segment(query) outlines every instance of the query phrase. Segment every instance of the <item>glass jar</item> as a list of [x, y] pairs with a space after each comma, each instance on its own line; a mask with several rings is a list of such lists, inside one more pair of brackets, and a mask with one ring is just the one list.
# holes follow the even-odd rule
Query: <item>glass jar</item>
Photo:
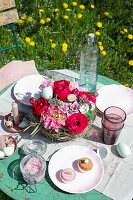
[[44, 178], [46, 169], [46, 162], [44, 158], [40, 155], [36, 153], [32, 153], [30, 154], [29, 154], [22, 159], [20, 163], [20, 169], [24, 179], [28, 184], [35, 184], [39, 182]]
[[24, 144], [23, 149], [26, 154], [33, 153], [39, 153], [37, 154], [41, 155], [45, 154], [47, 150], [47, 146], [46, 143], [41, 140], [37, 139], [31, 139], [33, 140], [29, 140]]

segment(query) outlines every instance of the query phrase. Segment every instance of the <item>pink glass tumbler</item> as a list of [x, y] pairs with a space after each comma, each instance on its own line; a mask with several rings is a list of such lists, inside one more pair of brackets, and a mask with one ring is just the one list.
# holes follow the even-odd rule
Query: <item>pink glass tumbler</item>
[[119, 135], [121, 131], [124, 126], [124, 122], [126, 118], [126, 114], [125, 111], [118, 107], [113, 106], [106, 108], [103, 115], [102, 124], [102, 130], [104, 134], [104, 142], [107, 144], [111, 145], [115, 143], [118, 138]]

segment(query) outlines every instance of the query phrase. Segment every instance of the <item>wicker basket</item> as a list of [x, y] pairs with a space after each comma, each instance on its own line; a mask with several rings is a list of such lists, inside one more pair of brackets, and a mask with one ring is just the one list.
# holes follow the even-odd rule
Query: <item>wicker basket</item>
[[72, 140], [76, 138], [85, 136], [90, 129], [95, 118], [94, 116], [94, 119], [88, 122], [88, 126], [86, 128], [82, 133], [78, 134], [71, 134], [67, 131], [65, 130], [61, 130], [60, 128], [59, 132], [55, 132], [54, 130], [47, 130], [43, 127], [42, 129], [41, 127], [41, 131], [44, 135], [45, 136], [49, 139], [53, 141], [63, 142]]

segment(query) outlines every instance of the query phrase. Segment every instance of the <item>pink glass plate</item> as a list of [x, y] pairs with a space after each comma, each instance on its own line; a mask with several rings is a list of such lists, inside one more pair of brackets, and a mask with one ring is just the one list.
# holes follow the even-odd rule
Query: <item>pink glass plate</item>
[[111, 85], [107, 85], [102, 87], [97, 91], [98, 95], [96, 101], [96, 107], [97, 107], [99, 111], [103, 113], [105, 109], [111, 106], [114, 106], [119, 107], [125, 111], [127, 115], [132, 114], [133, 112], [133, 90], [129, 88], [122, 85], [118, 85], [112, 84]]
[[[24, 130], [24, 128], [20, 128], [20, 127], [15, 125], [15, 124], [12, 125], [14, 126], [10, 128], [6, 126], [6, 121], [8, 120], [8, 116], [12, 116], [12, 113], [9, 113], [9, 114], [5, 116], [4, 120], [4, 124], [5, 128], [6, 128], [11, 132], [20, 132]], [[28, 119], [28, 117], [26, 113], [24, 112], [19, 111], [19, 113], [23, 115], [24, 117]]]
[[9, 142], [13, 142], [15, 145], [13, 154], [9, 156], [5, 156], [1, 158], [0, 159], [5, 159], [11, 156], [15, 153], [17, 146], [16, 140], [12, 137], [8, 135], [3, 135], [4, 138], [8, 138], [9, 140]]
[[[91, 190], [99, 184], [102, 178], [104, 171], [103, 165], [100, 157], [92, 150], [84, 146], [77, 146], [73, 145], [75, 146], [68, 146], [63, 148], [59, 150], [54, 154], [50, 160], [48, 168], [49, 175], [54, 184], [62, 190], [71, 193], [83, 193], [87, 192]], [[73, 168], [76, 172], [76, 178], [71, 182], [66, 184], [61, 181], [60, 178], [60, 173], [59, 175], [60, 170], [66, 168]], [[77, 164], [79, 159], [84, 158], [82, 157], [87, 157], [91, 159], [93, 163], [93, 168], [89, 171], [85, 173], [81, 173], [78, 168]]]

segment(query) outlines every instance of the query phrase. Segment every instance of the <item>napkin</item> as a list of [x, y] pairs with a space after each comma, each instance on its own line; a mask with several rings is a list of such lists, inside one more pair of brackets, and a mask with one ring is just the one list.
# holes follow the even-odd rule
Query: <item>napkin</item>
[[25, 75], [34, 74], [38, 73], [37, 69], [36, 69], [34, 60], [28, 61], [19, 61], [15, 60], [11, 62], [1, 68], [0, 69], [0, 90], [1, 90], [6, 87], [6, 86], [19, 79], [23, 76]]

